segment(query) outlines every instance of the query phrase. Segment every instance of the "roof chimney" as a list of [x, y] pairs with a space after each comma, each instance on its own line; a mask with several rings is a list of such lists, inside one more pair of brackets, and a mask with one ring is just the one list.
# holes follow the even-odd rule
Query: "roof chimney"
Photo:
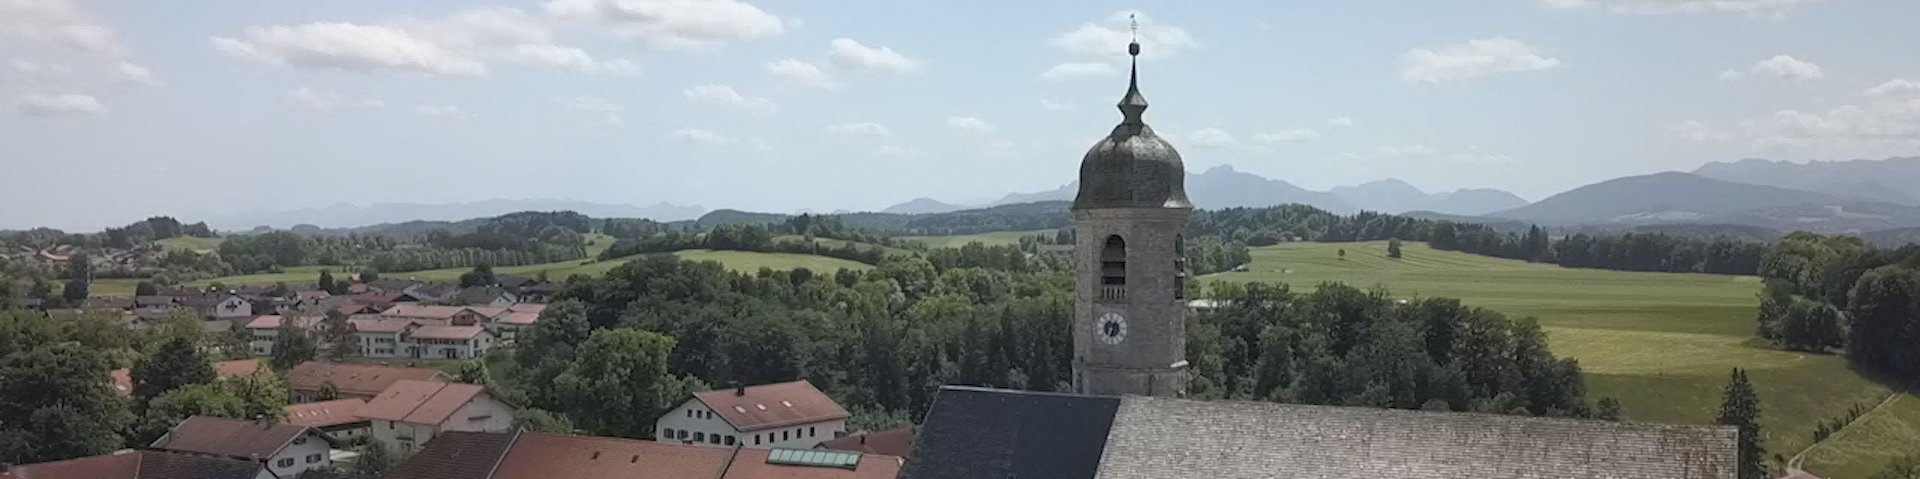
[[738, 381], [730, 381], [731, 385], [735, 388], [735, 396], [744, 396], [746, 392], [746, 386]]

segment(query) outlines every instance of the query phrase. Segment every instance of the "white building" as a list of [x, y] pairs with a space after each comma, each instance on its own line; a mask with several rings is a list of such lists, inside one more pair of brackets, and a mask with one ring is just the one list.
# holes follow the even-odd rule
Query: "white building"
[[496, 341], [494, 333], [483, 326], [440, 326], [431, 325], [418, 327], [400, 335], [400, 351], [403, 357], [416, 358], [449, 359], [475, 359], [485, 356], [493, 347]]
[[274, 344], [284, 324], [290, 321], [313, 336], [317, 338], [315, 329], [321, 325], [324, 318], [316, 316], [292, 317], [274, 315], [258, 316], [244, 326], [250, 334], [250, 348], [255, 355], [262, 356], [272, 355], [274, 351]]
[[513, 419], [511, 407], [491, 397], [481, 385], [408, 380], [402, 380], [395, 383], [360, 409], [359, 416], [370, 420], [373, 440], [381, 442], [397, 451], [412, 452], [425, 445], [441, 433], [451, 431], [480, 432], [501, 432], [510, 430]]
[[847, 411], [805, 380], [701, 392], [656, 420], [656, 435], [658, 442], [697, 444], [726, 447], [739, 446], [754, 448], [811, 448], [846, 431]]
[[152, 449], [182, 453], [207, 455], [257, 461], [266, 464], [256, 479], [291, 478], [310, 470], [328, 469], [332, 466], [330, 454], [331, 440], [314, 428], [273, 422], [229, 419], [200, 416], [193, 416], [177, 425], [151, 445]]

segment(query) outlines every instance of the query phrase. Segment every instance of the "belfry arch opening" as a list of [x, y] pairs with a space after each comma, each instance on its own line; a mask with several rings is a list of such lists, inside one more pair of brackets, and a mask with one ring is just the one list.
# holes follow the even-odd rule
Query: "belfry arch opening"
[[1173, 293], [1176, 300], [1184, 300], [1186, 297], [1186, 288], [1188, 276], [1187, 259], [1185, 255], [1184, 235], [1175, 235], [1174, 248], [1174, 272], [1175, 276], [1174, 289]]
[[1100, 295], [1101, 299], [1109, 301], [1125, 300], [1126, 270], [1126, 242], [1120, 235], [1110, 235], [1105, 240], [1099, 255], [1100, 264], [1101, 288]]

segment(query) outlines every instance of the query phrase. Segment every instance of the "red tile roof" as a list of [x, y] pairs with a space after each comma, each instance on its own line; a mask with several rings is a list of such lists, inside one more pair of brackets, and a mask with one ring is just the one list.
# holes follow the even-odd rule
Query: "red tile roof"
[[454, 431], [447, 431], [436, 435], [422, 450], [410, 456], [402, 463], [388, 472], [382, 479], [488, 479], [495, 466], [505, 454], [508, 447], [516, 438], [516, 434]]
[[491, 479], [669, 479], [714, 478], [725, 468], [732, 451], [726, 448], [669, 444], [638, 440], [562, 435], [528, 432], [520, 435], [500, 462]]
[[534, 312], [512, 311], [497, 319], [498, 323], [513, 325], [531, 325], [537, 322], [542, 313]]
[[385, 319], [360, 318], [347, 320], [357, 332], [382, 333], [393, 333], [403, 331], [416, 323], [412, 319]]
[[[251, 329], [276, 329], [281, 327], [286, 320], [283, 316], [275, 315], [260, 316], [246, 324], [246, 328]], [[314, 316], [296, 316], [293, 320], [294, 324], [304, 328], [312, 328], [324, 321], [324, 317]]]
[[740, 448], [721, 479], [893, 479], [899, 474], [903, 461], [900, 457], [866, 454], [861, 457], [855, 469], [822, 466], [771, 464], [766, 461], [773, 450], [752, 448]]
[[151, 446], [156, 449], [188, 453], [196, 453], [256, 460], [269, 458], [295, 438], [312, 431], [309, 427], [272, 422], [218, 418], [203, 416], [193, 416], [177, 425]]
[[365, 418], [419, 424], [437, 425], [443, 423], [455, 412], [473, 400], [486, 394], [482, 386], [467, 384], [404, 380], [395, 383], [366, 404], [358, 414]]
[[136, 451], [124, 451], [112, 454], [85, 457], [45, 463], [18, 465], [0, 474], [0, 478], [17, 479], [138, 479], [140, 456]]
[[298, 365], [287, 375], [290, 388], [297, 391], [317, 391], [330, 380], [343, 395], [365, 397], [376, 396], [394, 383], [401, 380], [433, 380], [443, 375], [439, 370], [430, 368], [406, 367], [309, 361]]
[[909, 426], [894, 429], [851, 435], [822, 442], [820, 447], [828, 449], [900, 457], [909, 457], [912, 448], [915, 429]]
[[158, 451], [138, 451], [126, 450], [105, 455], [93, 456], [47, 463], [16, 465], [0, 474], [0, 479], [252, 479], [263, 468], [258, 462]]
[[517, 303], [510, 306], [508, 309], [513, 312], [528, 312], [537, 314], [542, 312], [546, 309], [547, 305], [543, 303]]
[[458, 306], [428, 306], [405, 304], [400, 304], [383, 311], [380, 315], [391, 318], [423, 318], [443, 320], [449, 320], [470, 308]]
[[368, 421], [358, 415], [368, 402], [358, 397], [338, 400], [288, 405], [285, 409], [286, 417], [282, 422], [294, 425], [321, 428]]
[[695, 393], [696, 398], [738, 430], [743, 432], [847, 418], [850, 413], [805, 380], [745, 387], [743, 391], [732, 388]]
[[430, 339], [463, 340], [470, 340], [487, 331], [485, 327], [476, 325], [468, 326], [449, 326], [427, 325], [415, 329], [410, 335], [415, 338]]
[[509, 312], [509, 308], [474, 306], [469, 306], [468, 309], [480, 315], [481, 317], [490, 319], [498, 317]]
[[[259, 370], [261, 366], [259, 360], [250, 359], [246, 360], [238, 360], [214, 362], [212, 364], [217, 376], [222, 379], [249, 374]], [[115, 391], [123, 396], [130, 395], [133, 383], [130, 374], [130, 369], [115, 369], [110, 373]]]

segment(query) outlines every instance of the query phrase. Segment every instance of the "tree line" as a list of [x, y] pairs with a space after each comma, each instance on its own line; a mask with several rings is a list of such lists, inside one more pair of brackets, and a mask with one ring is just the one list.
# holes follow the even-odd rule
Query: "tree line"
[[1841, 349], [1852, 366], [1906, 385], [1920, 380], [1920, 245], [1912, 245], [1896, 250], [1881, 250], [1858, 238], [1798, 232], [1785, 237], [1766, 252], [1759, 269], [1764, 284], [1756, 334], [1781, 348], [1818, 352]]

